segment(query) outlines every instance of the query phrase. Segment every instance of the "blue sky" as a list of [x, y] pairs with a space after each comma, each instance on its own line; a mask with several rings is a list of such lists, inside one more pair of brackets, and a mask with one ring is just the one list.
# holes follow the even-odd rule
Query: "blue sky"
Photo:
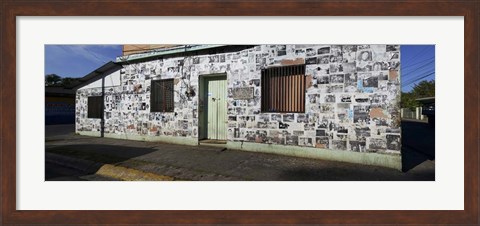
[[402, 92], [408, 92], [419, 82], [425, 80], [429, 81], [435, 79], [435, 45], [401, 45], [401, 72]]
[[116, 57], [122, 55], [122, 45], [45, 45], [45, 74], [56, 74], [62, 77], [82, 77], [106, 63], [110, 61], [114, 61]]
[[[62, 77], [82, 77], [96, 69], [109, 61], [114, 61], [116, 57], [122, 54], [122, 45], [45, 45], [45, 74], [56, 74]], [[433, 80], [435, 77], [435, 45], [401, 45], [401, 65], [402, 91], [407, 92], [411, 90], [415, 84], [423, 80]]]

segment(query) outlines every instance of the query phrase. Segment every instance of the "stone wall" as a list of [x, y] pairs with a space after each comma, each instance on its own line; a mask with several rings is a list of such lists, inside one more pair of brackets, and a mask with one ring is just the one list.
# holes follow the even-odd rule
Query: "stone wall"
[[[223, 52], [215, 54], [176, 56], [125, 65], [121, 72], [121, 86], [105, 88], [105, 133], [127, 135], [158, 136], [172, 136], [196, 138], [199, 136], [199, 108], [204, 102], [199, 96], [199, 76], [211, 74], [226, 73], [228, 86], [228, 141], [234, 142], [238, 141], [300, 146], [360, 152], [400, 153], [400, 49], [398, 45], [259, 45], [236, 52]], [[305, 113], [261, 113], [261, 70], [268, 67], [306, 63], [306, 96]], [[174, 78], [175, 111], [171, 113], [150, 112], [150, 91], [151, 79], [159, 79]], [[76, 131], [100, 131], [100, 119], [87, 119], [87, 96], [101, 95], [101, 87], [77, 90], [76, 121]], [[254, 87], [254, 98], [245, 100], [233, 100], [232, 95], [234, 89], [242, 87]]]

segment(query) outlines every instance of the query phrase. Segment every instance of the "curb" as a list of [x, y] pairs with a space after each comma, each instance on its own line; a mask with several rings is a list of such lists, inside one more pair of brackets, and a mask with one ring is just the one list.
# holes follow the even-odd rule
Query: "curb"
[[139, 170], [120, 166], [116, 166], [111, 164], [106, 164], [95, 162], [89, 160], [73, 158], [72, 157], [46, 152], [45, 155], [45, 161], [70, 168], [78, 170], [86, 174], [93, 174], [105, 177], [108, 177], [125, 181], [172, 181], [176, 179], [173, 177], [146, 172]]

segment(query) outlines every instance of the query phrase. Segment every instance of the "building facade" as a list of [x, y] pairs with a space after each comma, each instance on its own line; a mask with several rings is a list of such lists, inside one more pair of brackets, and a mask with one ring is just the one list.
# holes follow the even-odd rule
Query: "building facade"
[[277, 45], [221, 46], [196, 45], [192, 46], [177, 46], [150, 52], [119, 57], [116, 63], [121, 65], [121, 69], [104, 74], [95, 81], [78, 89], [76, 95], [76, 130], [77, 134], [139, 140], [170, 142], [191, 145], [198, 145], [208, 140], [220, 141], [228, 148], [343, 161], [383, 166], [401, 169], [400, 106], [400, 45]]
[[49, 87], [45, 86], [45, 125], [68, 124], [75, 124], [75, 90], [69, 89], [62, 87]]

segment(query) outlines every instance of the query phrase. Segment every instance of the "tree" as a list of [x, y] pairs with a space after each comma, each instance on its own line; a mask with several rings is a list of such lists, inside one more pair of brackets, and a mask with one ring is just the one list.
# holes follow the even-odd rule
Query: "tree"
[[74, 78], [68, 77], [63, 78], [55, 74], [50, 74], [45, 76], [45, 86], [54, 86], [59, 87], [70, 88], [74, 86], [79, 84], [80, 82], [78, 78]]
[[419, 106], [419, 104], [416, 100], [415, 96], [410, 92], [406, 93], [402, 92], [401, 95], [401, 108], [410, 108], [408, 109], [413, 110], [416, 109], [414, 108]]
[[63, 79], [59, 76], [55, 74], [50, 74], [45, 76], [45, 86], [56, 86], [60, 85], [60, 84], [62, 80]]
[[415, 85], [411, 91], [416, 98], [430, 97], [434, 97], [435, 95], [435, 81], [433, 80], [429, 81], [423, 81]]
[[419, 107], [422, 105], [415, 99], [426, 97], [434, 97], [435, 95], [435, 81], [433, 80], [431, 81], [423, 81], [415, 85], [411, 91], [406, 93], [402, 92], [401, 97], [401, 108], [408, 108], [412, 110], [413, 110], [417, 107]]
[[61, 86], [66, 87], [64, 88], [68, 88], [76, 85], [79, 83], [78, 78], [64, 77], [66, 78], [62, 78], [61, 82]]

